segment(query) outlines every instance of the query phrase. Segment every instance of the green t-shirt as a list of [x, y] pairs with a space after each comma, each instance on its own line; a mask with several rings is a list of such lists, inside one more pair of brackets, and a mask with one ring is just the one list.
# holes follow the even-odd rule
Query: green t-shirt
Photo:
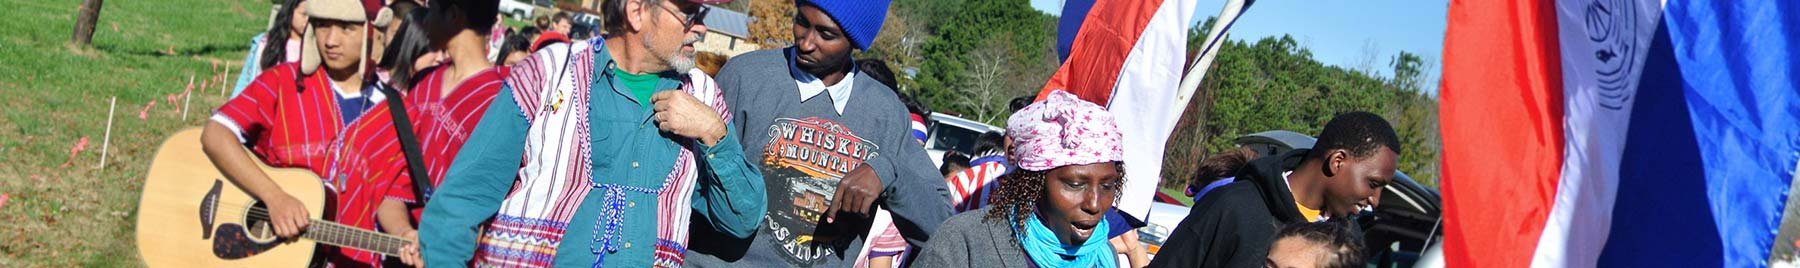
[[655, 73], [637, 74], [631, 74], [614, 66], [611, 71], [627, 88], [638, 101], [641, 107], [646, 110], [650, 109], [652, 104], [650, 98], [657, 89], [655, 87], [661, 78]]

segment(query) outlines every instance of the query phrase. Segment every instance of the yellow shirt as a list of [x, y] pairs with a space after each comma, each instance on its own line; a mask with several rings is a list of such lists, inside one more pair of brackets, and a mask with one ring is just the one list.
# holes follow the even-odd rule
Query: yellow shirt
[[1311, 209], [1301, 204], [1296, 201], [1296, 206], [1301, 214], [1305, 217], [1308, 222], [1315, 222], [1319, 220], [1321, 212], [1321, 210]]
[[[1299, 203], [1296, 196], [1295, 201], [1296, 207], [1299, 211], [1305, 218], [1307, 222], [1315, 222], [1320, 220], [1321, 211], [1316, 209], [1312, 209]], [[1287, 171], [1282, 174], [1285, 184], [1287, 180], [1287, 177], [1292, 175], [1293, 171]], [[1290, 192], [1291, 190], [1291, 183], [1290, 186]]]

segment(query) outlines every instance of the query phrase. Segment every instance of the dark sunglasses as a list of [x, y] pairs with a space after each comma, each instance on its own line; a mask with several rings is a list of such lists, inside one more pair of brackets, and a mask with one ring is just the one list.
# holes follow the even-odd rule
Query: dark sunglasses
[[661, 5], [657, 6], [672, 14], [682, 14], [677, 18], [684, 21], [683, 24], [683, 30], [690, 29], [697, 23], [701, 22], [710, 11], [710, 7], [701, 4], [694, 13], [687, 13]]

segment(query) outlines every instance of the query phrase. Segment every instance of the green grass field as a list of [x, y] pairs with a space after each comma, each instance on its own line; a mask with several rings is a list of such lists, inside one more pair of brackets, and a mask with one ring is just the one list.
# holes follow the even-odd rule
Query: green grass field
[[[265, 0], [194, 0], [106, 1], [90, 48], [71, 48], [65, 45], [71, 34], [80, 1], [0, 0], [0, 57], [0, 136], [0, 193], [11, 197], [0, 209], [0, 267], [141, 267], [134, 243], [134, 218], [143, 176], [158, 144], [172, 131], [200, 125], [224, 98], [218, 81], [233, 82], [249, 40], [264, 27], [271, 3]], [[231, 77], [207, 82], [207, 89], [195, 88], [186, 120], [167, 97], [183, 92], [191, 75], [198, 84], [230, 69]], [[108, 114], [108, 101], [117, 97], [117, 107], [106, 167], [98, 167]], [[83, 136], [90, 141], [66, 168], [71, 150]], [[147, 120], [137, 117], [149, 101], [159, 102], [147, 111]]]

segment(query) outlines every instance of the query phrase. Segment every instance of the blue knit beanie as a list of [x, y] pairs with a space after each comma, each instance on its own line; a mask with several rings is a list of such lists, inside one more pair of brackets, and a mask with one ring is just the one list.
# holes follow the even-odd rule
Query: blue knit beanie
[[886, 12], [889, 6], [890, 0], [796, 0], [795, 7], [808, 4], [818, 7], [836, 22], [848, 36], [856, 48], [863, 50], [867, 50], [878, 34], [885, 19]]

